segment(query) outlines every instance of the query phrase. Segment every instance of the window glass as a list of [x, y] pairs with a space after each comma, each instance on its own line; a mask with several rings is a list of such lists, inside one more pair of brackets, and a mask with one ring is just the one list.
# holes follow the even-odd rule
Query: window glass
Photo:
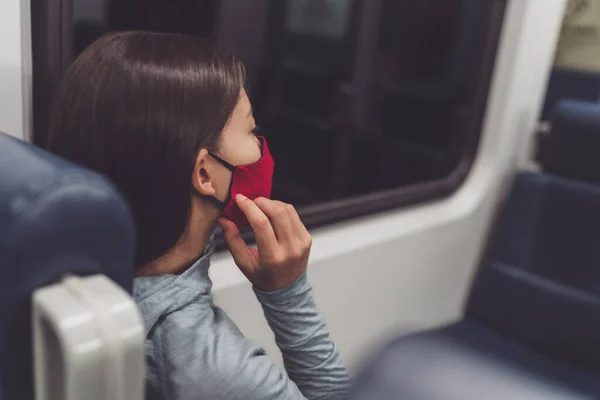
[[445, 182], [445, 193], [457, 187], [462, 178], [452, 175], [474, 155], [485, 106], [505, 2], [496, 0], [114, 0], [73, 0], [72, 53], [76, 55], [97, 37], [105, 32], [134, 29], [189, 33], [214, 40], [222, 50], [235, 53], [246, 65], [256, 117], [263, 134], [267, 137], [276, 163], [273, 197], [301, 206], [327, 205], [329, 212], [344, 210], [343, 201], [355, 201], [353, 214], [361, 214], [357, 201], [377, 202], [379, 193], [385, 197], [393, 193], [399, 200], [395, 203], [389, 199], [385, 207], [368, 207], [370, 211], [422, 199], [414, 194], [420, 184], [428, 184], [430, 198], [434, 182]]
[[301, 0], [291, 2], [287, 8], [286, 19], [287, 32], [294, 34], [316, 35], [334, 39], [338, 39], [342, 38], [348, 27], [350, 11], [351, 11], [351, 0], [327, 0], [323, 1]]

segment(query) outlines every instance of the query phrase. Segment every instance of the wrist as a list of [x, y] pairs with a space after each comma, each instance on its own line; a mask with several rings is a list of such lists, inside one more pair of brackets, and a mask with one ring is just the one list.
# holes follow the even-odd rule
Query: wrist
[[258, 299], [272, 302], [281, 302], [305, 293], [312, 290], [307, 278], [307, 273], [305, 270], [295, 281], [281, 288], [274, 290], [264, 290], [254, 286], [253, 289]]

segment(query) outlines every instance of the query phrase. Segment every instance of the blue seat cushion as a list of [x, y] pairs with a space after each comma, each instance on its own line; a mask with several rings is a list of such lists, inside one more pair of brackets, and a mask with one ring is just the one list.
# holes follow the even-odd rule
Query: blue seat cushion
[[556, 111], [556, 105], [565, 99], [574, 99], [591, 102], [596, 102], [600, 91], [600, 74], [580, 70], [576, 70], [564, 68], [554, 68], [551, 73], [547, 90], [545, 102], [543, 109], [542, 119], [546, 120], [552, 118]]
[[573, 100], [562, 100], [556, 107], [552, 121], [552, 130], [548, 138], [544, 152], [543, 165], [545, 171], [556, 176], [581, 181], [586, 181], [600, 185], [600, 157], [598, 157], [597, 150], [600, 146], [600, 105], [596, 102], [584, 102]]
[[356, 386], [348, 399], [355, 400], [458, 400], [471, 399], [500, 400], [516, 399], [539, 400], [585, 400], [597, 399], [600, 392], [600, 376], [554, 360], [506, 338], [474, 321], [466, 320], [437, 330], [405, 336], [392, 343], [376, 356], [356, 381]]
[[474, 283], [467, 311], [468, 316], [521, 342], [553, 356], [600, 372], [600, 351], [589, 351], [600, 347], [600, 186], [544, 174], [523, 173], [518, 176], [509, 199], [502, 214], [486, 259]]

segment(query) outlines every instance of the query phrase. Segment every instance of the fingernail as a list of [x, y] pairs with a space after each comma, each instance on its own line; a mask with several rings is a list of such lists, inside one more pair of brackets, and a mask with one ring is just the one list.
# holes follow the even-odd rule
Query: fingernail
[[241, 194], [237, 194], [236, 199], [239, 201], [243, 201], [247, 200], [247, 197]]

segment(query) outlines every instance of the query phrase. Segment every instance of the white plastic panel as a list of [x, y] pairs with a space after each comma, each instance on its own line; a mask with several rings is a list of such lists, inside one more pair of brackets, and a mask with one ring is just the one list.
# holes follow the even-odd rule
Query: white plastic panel
[[99, 275], [85, 278], [68, 277], [59, 283], [35, 291], [33, 302], [33, 318], [37, 400], [142, 400], [144, 396], [145, 363], [144, 352], [144, 329], [135, 303], [125, 292], [106, 277]]
[[104, 368], [107, 362], [102, 347], [102, 339], [95, 325], [93, 313], [80, 303], [78, 298], [61, 284], [38, 290], [34, 296], [33, 322], [36, 375], [36, 400], [70, 400], [82, 398], [87, 393], [89, 400], [103, 399], [103, 391], [102, 387]]

